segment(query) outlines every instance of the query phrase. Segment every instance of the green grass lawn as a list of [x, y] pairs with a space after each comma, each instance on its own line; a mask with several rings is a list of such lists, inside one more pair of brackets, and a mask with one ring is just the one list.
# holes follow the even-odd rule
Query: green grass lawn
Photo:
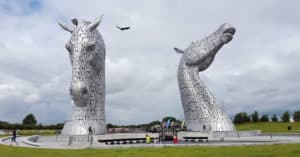
[[92, 149], [70, 150], [46, 149], [25, 148], [17, 147], [6, 146], [0, 145], [0, 157], [59, 157], [136, 157], [134, 156], [143, 157], [162, 157], [166, 156], [175, 157], [232, 157], [294, 157], [300, 157], [300, 144], [289, 144], [285, 145], [276, 145], [254, 146], [243, 146], [209, 147], [176, 147], [154, 148], [142, 148], [120, 149]]
[[45, 136], [50, 135], [55, 135], [55, 130], [18, 130], [17, 133], [19, 135], [47, 135]]
[[[245, 146], [236, 146], [214, 147], [176, 147], [154, 148], [142, 148], [120, 149], [92, 149], [70, 150], [48, 149], [27, 148], [6, 146], [0, 144], [0, 157], [28, 157], [26, 156], [35, 157], [95, 157], [99, 156], [104, 157], [123, 157], [121, 156], [129, 157], [133, 156], [152, 157], [158, 156], [159, 157], [167, 156], [176, 157], [197, 157], [201, 156], [216, 157], [241, 157], [239, 156], [248, 157], [288, 157], [292, 156], [295, 157], [300, 156], [300, 144], [289, 144], [281, 145], [277, 144], [275, 145]], [[300, 127], [300, 122], [292, 123], [263, 123], [252, 123], [240, 124], [236, 125], [236, 129], [240, 131], [245, 130], [262, 130], [263, 133], [299, 133]], [[18, 134], [27, 135], [37, 134], [46, 135], [53, 135], [55, 131], [51, 130], [23, 130]], [[287, 126], [292, 126], [292, 131], [287, 130]]]
[[0, 138], [10, 136], [8, 135], [0, 135]]
[[[41, 135], [46, 136], [55, 135], [55, 130], [18, 130], [17, 133], [17, 135], [25, 136], [36, 135]], [[0, 138], [6, 136], [12, 136], [11, 134], [8, 134], [4, 135], [0, 135]]]
[[[251, 130], [262, 130], [262, 133], [300, 133], [300, 122], [288, 123], [274, 122], [259, 122], [257, 123], [251, 123], [239, 124], [235, 125], [235, 126], [238, 131]], [[288, 130], [287, 127], [290, 126], [292, 127], [292, 130]]]

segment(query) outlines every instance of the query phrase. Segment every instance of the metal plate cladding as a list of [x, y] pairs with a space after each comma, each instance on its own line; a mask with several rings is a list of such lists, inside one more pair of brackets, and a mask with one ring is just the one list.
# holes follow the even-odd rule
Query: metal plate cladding
[[69, 53], [72, 70], [72, 79], [70, 87], [70, 93], [74, 106], [71, 118], [67, 120], [62, 131], [62, 135], [84, 135], [93, 133], [94, 134], [102, 134], [106, 132], [105, 111], [105, 45], [102, 37], [98, 30], [96, 29], [102, 19], [100, 18], [94, 22], [83, 20], [72, 19], [73, 25], [69, 25], [59, 22], [60, 26], [71, 33], [71, 37], [65, 46]]
[[190, 46], [184, 50], [177, 49], [176, 52], [182, 53], [182, 57], [179, 65], [177, 74], [179, 87], [186, 125], [189, 131], [233, 131], [235, 130], [234, 126], [232, 122], [229, 118], [218, 106], [214, 97], [209, 90], [202, 81], [199, 76], [199, 72], [206, 70], [210, 66], [213, 61], [216, 54], [221, 48], [225, 44], [231, 41], [233, 36], [235, 32], [235, 28], [230, 25], [225, 23], [226, 24], [221, 25], [219, 29], [203, 39], [198, 41], [192, 42]]

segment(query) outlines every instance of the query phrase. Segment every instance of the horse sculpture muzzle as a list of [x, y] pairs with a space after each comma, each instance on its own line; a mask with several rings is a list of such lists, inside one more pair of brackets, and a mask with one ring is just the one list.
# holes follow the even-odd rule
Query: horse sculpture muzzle
[[72, 83], [71, 87], [70, 88], [70, 94], [72, 98], [75, 105], [79, 107], [82, 107], [87, 105], [89, 100], [88, 101], [88, 96], [89, 94], [87, 86], [80, 82], [76, 82], [78, 83]]

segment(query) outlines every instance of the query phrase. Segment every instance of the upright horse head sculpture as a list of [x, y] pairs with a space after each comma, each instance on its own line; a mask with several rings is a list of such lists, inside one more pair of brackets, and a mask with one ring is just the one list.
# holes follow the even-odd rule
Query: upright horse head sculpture
[[65, 46], [69, 54], [72, 67], [72, 79], [70, 89], [70, 94], [74, 104], [75, 104], [74, 110], [71, 119], [67, 120], [62, 131], [62, 134], [67, 135], [83, 135], [93, 133], [98, 134], [105, 133], [106, 129], [105, 116], [105, 47], [103, 39], [97, 28], [101, 21], [102, 17], [92, 22], [84, 20], [72, 19], [73, 26], [59, 22], [59, 25], [65, 30], [71, 33], [71, 37]]
[[215, 99], [208, 89], [199, 77], [199, 72], [206, 70], [212, 63], [216, 54], [223, 46], [231, 41], [235, 32], [235, 28], [229, 24], [225, 23], [219, 27], [216, 31], [199, 41], [192, 42], [192, 44], [184, 50], [182, 50], [175, 48], [175, 51], [183, 54], [178, 69], [178, 73], [177, 73], [179, 89], [180, 91], [182, 104], [184, 112], [187, 129], [191, 131], [234, 131], [235, 129], [231, 121], [227, 115], [221, 110], [217, 104]]

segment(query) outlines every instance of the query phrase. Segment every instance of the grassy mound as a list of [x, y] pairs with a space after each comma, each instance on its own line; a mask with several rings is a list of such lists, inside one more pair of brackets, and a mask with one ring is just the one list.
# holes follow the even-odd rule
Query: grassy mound
[[[237, 130], [239, 131], [250, 130], [262, 130], [262, 133], [300, 133], [300, 122], [289, 123], [273, 122], [259, 122], [257, 123], [251, 123], [239, 124], [235, 125]], [[290, 130], [288, 130], [288, 126], [291, 126], [292, 129]]]

